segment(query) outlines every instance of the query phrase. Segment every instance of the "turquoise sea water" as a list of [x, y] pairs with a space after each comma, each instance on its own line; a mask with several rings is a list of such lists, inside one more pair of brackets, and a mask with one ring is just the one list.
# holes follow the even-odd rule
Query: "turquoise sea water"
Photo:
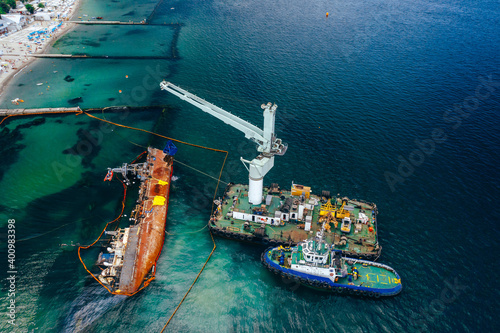
[[[393, 299], [375, 300], [324, 294], [278, 279], [259, 264], [262, 248], [216, 238], [217, 248], [210, 262], [168, 327], [171, 332], [416, 332], [497, 332], [498, 287], [495, 279], [499, 231], [495, 205], [499, 197], [499, 174], [500, 44], [498, 3], [485, 1], [318, 1], [311, 3], [296, 1], [164, 1], [157, 6], [150, 23], [177, 25], [128, 27], [78, 26], [55, 44], [51, 52], [111, 56], [107, 59], [46, 59], [35, 62], [9, 83], [0, 107], [13, 107], [9, 100], [20, 96], [28, 107], [82, 106], [97, 107], [124, 105], [161, 107], [107, 112], [96, 116], [197, 144], [229, 151], [223, 181], [247, 182], [247, 173], [238, 158], [254, 158], [256, 148], [237, 131], [159, 89], [158, 82], [164, 78], [259, 126], [262, 121], [260, 104], [269, 101], [278, 103], [277, 133], [290, 146], [286, 156], [276, 158], [274, 167], [264, 180], [288, 187], [292, 181], [311, 186], [316, 193], [325, 190], [378, 203], [379, 238], [383, 249], [380, 261], [396, 269], [402, 278], [403, 292]], [[145, 291], [131, 298], [110, 295], [82, 269], [74, 244], [91, 244], [106, 223], [119, 214], [122, 191], [120, 183], [102, 183], [107, 168], [131, 161], [149, 144], [162, 148], [165, 140], [123, 128], [107, 127], [83, 115], [8, 119], [0, 130], [0, 181], [1, 275], [7, 272], [7, 220], [16, 219], [16, 331], [107, 332], [159, 332], [204, 264], [213, 246], [206, 226], [216, 181], [180, 164], [174, 164], [174, 175], [179, 177], [172, 188], [167, 225], [168, 233], [155, 280]], [[157, 1], [85, 1], [77, 15], [102, 16], [106, 19], [139, 21], [151, 15]], [[225, 155], [179, 144], [177, 160], [217, 177]], [[2, 278], [0, 331], [13, 329], [7, 321], [8, 283]], [[91, 264], [96, 253], [84, 252], [84, 260]]]

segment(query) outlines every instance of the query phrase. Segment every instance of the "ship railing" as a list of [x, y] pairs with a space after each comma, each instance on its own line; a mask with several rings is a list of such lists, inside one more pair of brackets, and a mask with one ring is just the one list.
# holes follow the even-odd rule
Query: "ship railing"
[[391, 267], [387, 265], [376, 262], [364, 260], [360, 259], [346, 258], [347, 261], [352, 262], [352, 266], [353, 265], [357, 263], [366, 263], [372, 266], [386, 269], [396, 274], [397, 274], [395, 270]]

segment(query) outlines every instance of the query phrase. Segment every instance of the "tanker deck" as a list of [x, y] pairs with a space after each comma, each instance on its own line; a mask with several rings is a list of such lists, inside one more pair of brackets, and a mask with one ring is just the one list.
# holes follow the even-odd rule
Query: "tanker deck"
[[307, 238], [321, 229], [322, 222], [326, 222], [325, 240], [339, 250], [350, 257], [374, 260], [380, 255], [381, 249], [378, 243], [377, 234], [377, 208], [375, 204], [360, 200], [350, 199], [345, 197], [332, 198], [326, 190], [320, 196], [312, 194], [309, 187], [293, 184], [291, 190], [282, 189], [276, 184], [264, 188], [262, 205], [250, 205], [248, 198], [248, 186], [239, 184], [229, 184], [225, 190], [224, 196], [216, 202], [216, 209], [209, 222], [209, 227], [213, 233], [222, 237], [272, 246], [285, 245], [295, 245]]

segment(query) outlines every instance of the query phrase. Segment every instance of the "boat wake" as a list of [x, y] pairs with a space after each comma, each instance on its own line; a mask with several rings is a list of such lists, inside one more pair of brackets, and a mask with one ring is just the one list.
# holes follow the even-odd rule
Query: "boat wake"
[[95, 287], [90, 290], [86, 288], [85, 292], [76, 298], [72, 303], [68, 315], [64, 321], [64, 326], [61, 332], [82, 332], [87, 331], [89, 326], [93, 324], [98, 319], [107, 313], [111, 309], [125, 300], [128, 296], [116, 295], [112, 296], [102, 288]]

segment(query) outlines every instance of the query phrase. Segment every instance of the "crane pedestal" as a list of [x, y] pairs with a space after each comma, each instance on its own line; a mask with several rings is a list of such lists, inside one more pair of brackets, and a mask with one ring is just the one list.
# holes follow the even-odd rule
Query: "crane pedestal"
[[253, 141], [257, 144], [257, 151], [261, 154], [251, 161], [240, 158], [249, 172], [249, 188], [248, 193], [249, 203], [253, 205], [258, 205], [262, 203], [263, 189], [263, 177], [270, 171], [274, 164], [274, 155], [284, 155], [287, 149], [288, 145], [275, 136], [275, 118], [277, 105], [269, 103], [260, 105], [263, 110], [264, 122], [263, 130], [236, 116], [169, 82], [163, 81], [160, 84], [161, 89], [167, 91], [219, 119], [244, 133], [245, 137]]

